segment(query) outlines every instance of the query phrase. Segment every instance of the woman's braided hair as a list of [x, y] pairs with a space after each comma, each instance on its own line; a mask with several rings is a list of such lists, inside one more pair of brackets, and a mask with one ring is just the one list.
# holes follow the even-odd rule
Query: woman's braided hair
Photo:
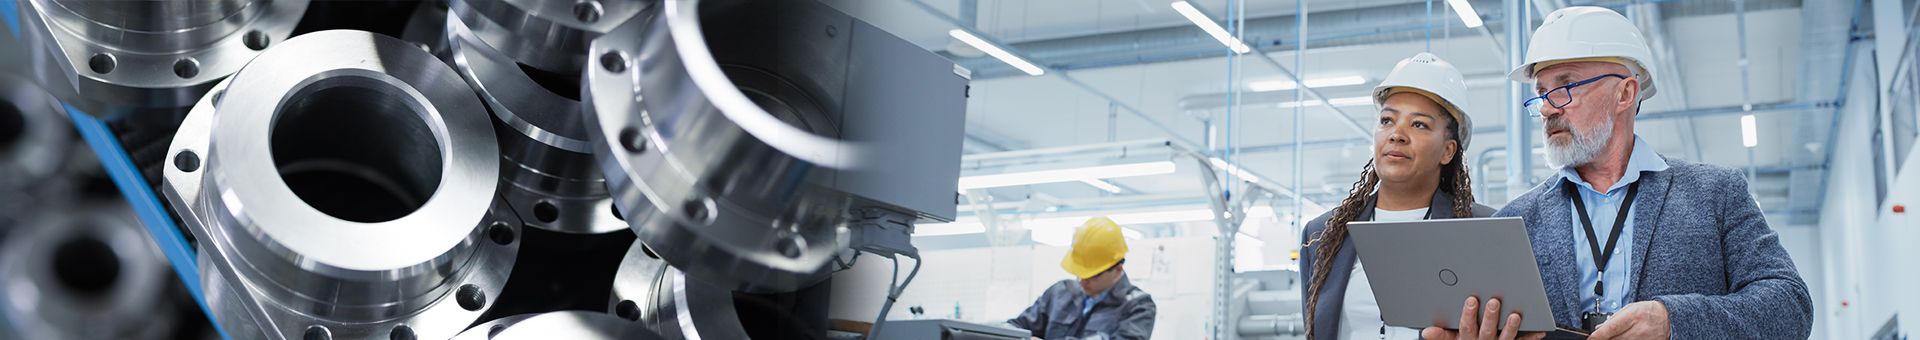
[[[1371, 159], [1363, 168], [1360, 179], [1352, 185], [1349, 194], [1334, 211], [1325, 223], [1325, 228], [1309, 244], [1318, 256], [1312, 265], [1313, 275], [1310, 281], [1304, 313], [1308, 339], [1314, 339], [1317, 332], [1313, 327], [1320, 292], [1327, 280], [1337, 252], [1344, 243], [1347, 236], [1347, 224], [1359, 216], [1367, 198], [1375, 192], [1379, 182], [1378, 176], [1374, 171], [1374, 163]], [[1471, 188], [1471, 180], [1464, 163], [1464, 149], [1456, 148], [1452, 162], [1442, 166], [1441, 188], [1453, 196], [1453, 217], [1473, 217], [1475, 202]], [[1459, 141], [1458, 122], [1449, 118], [1448, 139]]]

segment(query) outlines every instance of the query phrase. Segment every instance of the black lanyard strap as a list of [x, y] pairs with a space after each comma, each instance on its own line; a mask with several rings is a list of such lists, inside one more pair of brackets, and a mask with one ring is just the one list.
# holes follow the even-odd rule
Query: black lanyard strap
[[[1563, 186], [1564, 191], [1573, 201], [1576, 206], [1576, 210], [1584, 229], [1597, 271], [1603, 274], [1620, 239], [1634, 200], [1637, 195], [1639, 181], [1630, 184], [1625, 201], [1619, 209], [1604, 249], [1602, 249], [1583, 200], [1577, 191], [1576, 184], [1569, 179]], [[1594, 290], [1596, 296], [1604, 295], [1604, 277], [1598, 277]]]

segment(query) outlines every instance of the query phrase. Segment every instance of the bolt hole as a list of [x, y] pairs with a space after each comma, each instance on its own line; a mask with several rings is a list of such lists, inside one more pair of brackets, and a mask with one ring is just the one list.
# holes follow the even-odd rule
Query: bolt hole
[[572, 9], [575, 16], [579, 21], [586, 23], [594, 23], [598, 21], [602, 15], [604, 10], [599, 1], [595, 0], [589, 0], [575, 3]]
[[552, 202], [543, 200], [534, 204], [533, 211], [535, 218], [542, 223], [552, 223], [557, 220], [559, 213], [557, 208]]
[[252, 50], [257, 51], [264, 50], [269, 44], [271, 38], [265, 33], [257, 30], [253, 30], [247, 32], [243, 37], [243, 42], [246, 47]]
[[601, 65], [606, 71], [617, 74], [622, 73], [627, 69], [628, 65], [627, 58], [625, 54], [619, 51], [609, 51], [602, 54], [599, 60]]
[[489, 328], [488, 334], [488, 338], [490, 339], [496, 336], [503, 331], [507, 326], [502, 324], [497, 324]]
[[696, 197], [683, 204], [682, 208], [686, 218], [701, 224], [710, 224], [714, 221], [713, 202], [710, 198]]
[[485, 295], [477, 286], [470, 284], [460, 286], [456, 293], [456, 301], [462, 308], [471, 311], [477, 311], [484, 307], [486, 300]]
[[175, 62], [173, 66], [173, 71], [179, 78], [186, 79], [191, 79], [198, 75], [199, 69], [198, 62], [192, 58], [183, 58]]
[[797, 235], [793, 235], [781, 241], [777, 241], [776, 245], [776, 249], [782, 255], [791, 259], [798, 258], [803, 254], [803, 250], [807, 247], [805, 239]]
[[414, 332], [411, 328], [405, 325], [399, 325], [391, 330], [389, 338], [391, 340], [416, 340], [416, 336]]
[[637, 321], [639, 317], [639, 312], [637, 304], [633, 301], [629, 300], [624, 300], [617, 304], [615, 310], [616, 316], [631, 321]]
[[179, 171], [190, 173], [198, 170], [200, 166], [200, 160], [196, 153], [191, 150], [181, 150], [174, 158], [173, 163]]
[[622, 147], [631, 153], [644, 153], [647, 149], [647, 139], [642, 136], [637, 128], [633, 127], [628, 127], [621, 130], [619, 137]]
[[89, 67], [94, 73], [103, 75], [111, 73], [116, 68], [116, 60], [111, 54], [105, 53], [96, 53], [89, 58]]
[[489, 227], [487, 231], [489, 238], [495, 243], [499, 245], [508, 245], [515, 241], [516, 235], [509, 224], [502, 222], [494, 222]]
[[319, 325], [312, 325], [307, 327], [303, 334], [303, 340], [329, 340], [332, 338], [329, 330], [323, 326]]

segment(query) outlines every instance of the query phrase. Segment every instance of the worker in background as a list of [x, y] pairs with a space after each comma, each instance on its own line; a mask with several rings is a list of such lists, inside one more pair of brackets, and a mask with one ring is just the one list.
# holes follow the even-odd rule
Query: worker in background
[[[1591, 332], [1592, 339], [1710, 339], [1804, 339], [1810, 335], [1813, 311], [1807, 287], [1750, 193], [1740, 170], [1665, 157], [1634, 133], [1641, 102], [1655, 94], [1657, 79], [1672, 76], [1656, 71], [1650, 51], [1635, 25], [1619, 13], [1600, 7], [1570, 7], [1550, 13], [1533, 35], [1524, 64], [1509, 73], [1513, 81], [1532, 82], [1538, 96], [1522, 103], [1542, 120], [1550, 161], [1559, 168], [1554, 176], [1510, 202], [1496, 216], [1523, 216], [1557, 325]], [[1476, 313], [1476, 300], [1466, 298], [1458, 332], [1430, 327], [1422, 334], [1429, 339], [1451, 339], [1457, 336], [1486, 338], [1490, 332], [1475, 328], [1495, 321], [1492, 314]]]
[[1465, 110], [1467, 87], [1460, 71], [1447, 62], [1429, 53], [1421, 53], [1399, 62], [1372, 94], [1378, 111], [1374, 136], [1374, 155], [1341, 205], [1308, 222], [1301, 239], [1308, 240], [1300, 249], [1301, 275], [1308, 288], [1302, 291], [1308, 339], [1416, 339], [1419, 330], [1385, 326], [1371, 287], [1353, 248], [1347, 244], [1347, 223], [1358, 221], [1403, 221], [1490, 216], [1494, 209], [1474, 202], [1468, 170], [1462, 164], [1473, 126]]
[[1078, 278], [1060, 281], [1047, 289], [1036, 301], [1019, 316], [1008, 321], [1012, 326], [1030, 331], [1033, 337], [1049, 340], [1073, 339], [1080, 340], [1113, 339], [1125, 340], [1146, 339], [1151, 336], [1158, 309], [1149, 294], [1129, 283], [1123, 266], [1128, 249], [1120, 226], [1106, 217], [1094, 217], [1076, 229], [1071, 249], [1060, 265]]

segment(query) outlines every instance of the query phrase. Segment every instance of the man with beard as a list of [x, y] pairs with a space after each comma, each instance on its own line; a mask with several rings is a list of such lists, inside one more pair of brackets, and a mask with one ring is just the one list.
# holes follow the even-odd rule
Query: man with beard
[[[1677, 338], [1804, 339], [1810, 335], [1813, 307], [1806, 286], [1748, 191], [1748, 184], [1737, 169], [1689, 162], [1660, 155], [1633, 132], [1640, 103], [1655, 94], [1655, 73], [1650, 52], [1636, 27], [1622, 15], [1600, 7], [1570, 7], [1550, 13], [1532, 37], [1527, 62], [1511, 72], [1512, 80], [1534, 83], [1538, 96], [1523, 103], [1532, 114], [1543, 119], [1550, 161], [1560, 168], [1556, 175], [1508, 203], [1496, 216], [1523, 216], [1556, 322], [1562, 327], [1590, 332], [1593, 339], [1656, 339]], [[1499, 317], [1518, 324], [1519, 314], [1499, 315], [1498, 299], [1489, 300], [1483, 312], [1474, 297], [1466, 297], [1458, 331], [1431, 327], [1422, 332], [1426, 339], [1514, 337], [1493, 329]]]

